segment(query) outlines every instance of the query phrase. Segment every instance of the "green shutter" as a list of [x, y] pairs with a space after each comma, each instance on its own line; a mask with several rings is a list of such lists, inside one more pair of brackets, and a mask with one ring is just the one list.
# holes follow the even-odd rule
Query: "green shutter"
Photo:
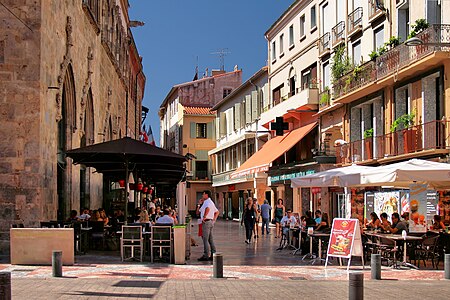
[[192, 138], [196, 138], [196, 123], [194, 122], [190, 122], [190, 137]]
[[212, 123], [213, 122], [209, 122], [208, 124], [207, 122], [206, 136], [208, 139], [212, 139], [213, 128]]
[[240, 129], [241, 125], [241, 110], [240, 112], [241, 107], [241, 103], [236, 103], [235, 106], [235, 113], [234, 128], [235, 130]]
[[247, 124], [251, 123], [251, 97], [250, 95], [246, 95], [245, 98], [245, 123]]
[[252, 122], [256, 120], [258, 116], [258, 91], [252, 91], [251, 96], [252, 107], [251, 118], [251, 122]]

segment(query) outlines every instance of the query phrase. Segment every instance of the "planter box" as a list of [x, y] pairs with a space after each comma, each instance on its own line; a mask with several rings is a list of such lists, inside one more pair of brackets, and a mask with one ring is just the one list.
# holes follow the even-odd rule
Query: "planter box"
[[63, 265], [74, 265], [74, 232], [73, 228], [10, 228], [10, 246], [11, 264], [30, 265], [52, 265], [52, 250], [58, 250], [62, 251], [62, 259]]

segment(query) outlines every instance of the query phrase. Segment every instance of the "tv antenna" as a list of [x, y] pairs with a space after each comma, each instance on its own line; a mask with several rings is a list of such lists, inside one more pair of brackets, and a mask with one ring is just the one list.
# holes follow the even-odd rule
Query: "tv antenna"
[[227, 48], [220, 48], [222, 49], [218, 49], [216, 52], [212, 52], [211, 54], [216, 55], [218, 55], [220, 60], [220, 67], [221, 71], [223, 71], [225, 70], [224, 65], [224, 58], [227, 54], [231, 54], [231, 52], [227, 50], [229, 49]]

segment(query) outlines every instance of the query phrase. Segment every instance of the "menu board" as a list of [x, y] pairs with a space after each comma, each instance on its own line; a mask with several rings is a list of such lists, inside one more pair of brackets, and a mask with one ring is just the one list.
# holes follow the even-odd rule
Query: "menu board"
[[439, 197], [439, 214], [442, 218], [442, 222], [443, 220], [445, 224], [450, 222], [450, 191], [441, 191]]
[[370, 215], [374, 210], [374, 194], [369, 192], [368, 191], [365, 195], [365, 214], [364, 218], [367, 219], [371, 218], [370, 217]]
[[333, 221], [333, 225], [329, 242], [328, 253], [329, 256], [343, 257], [348, 258], [351, 256], [351, 250], [355, 233], [356, 223], [357, 225], [357, 219], [339, 219], [335, 218]]
[[427, 184], [411, 184], [410, 187], [409, 205], [410, 211], [409, 232], [426, 232], [427, 228], [426, 226], [427, 218]]
[[326, 261], [325, 266], [326, 267], [328, 263], [328, 259], [330, 256], [344, 258], [348, 258], [347, 270], [349, 270], [350, 265], [352, 256], [357, 256], [361, 257], [362, 266], [364, 270], [364, 261], [361, 234], [359, 219], [334, 218], [328, 248]]
[[352, 189], [351, 196], [351, 218], [355, 218], [359, 220], [362, 224], [364, 220], [364, 190], [356, 189]]
[[427, 193], [427, 220], [433, 220], [434, 215], [438, 214], [438, 195], [436, 191], [429, 190]]

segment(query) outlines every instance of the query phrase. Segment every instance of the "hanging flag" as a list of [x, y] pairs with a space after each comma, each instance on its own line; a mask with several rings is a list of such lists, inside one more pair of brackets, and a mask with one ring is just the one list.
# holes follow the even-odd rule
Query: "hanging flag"
[[150, 142], [149, 141], [149, 138], [146, 131], [145, 126], [145, 125], [144, 123], [142, 130], [140, 132], [140, 140], [146, 143]]
[[154, 146], [155, 146], [155, 142], [152, 131], [151, 126], [152, 125], [149, 125], [147, 133], [148, 143]]

